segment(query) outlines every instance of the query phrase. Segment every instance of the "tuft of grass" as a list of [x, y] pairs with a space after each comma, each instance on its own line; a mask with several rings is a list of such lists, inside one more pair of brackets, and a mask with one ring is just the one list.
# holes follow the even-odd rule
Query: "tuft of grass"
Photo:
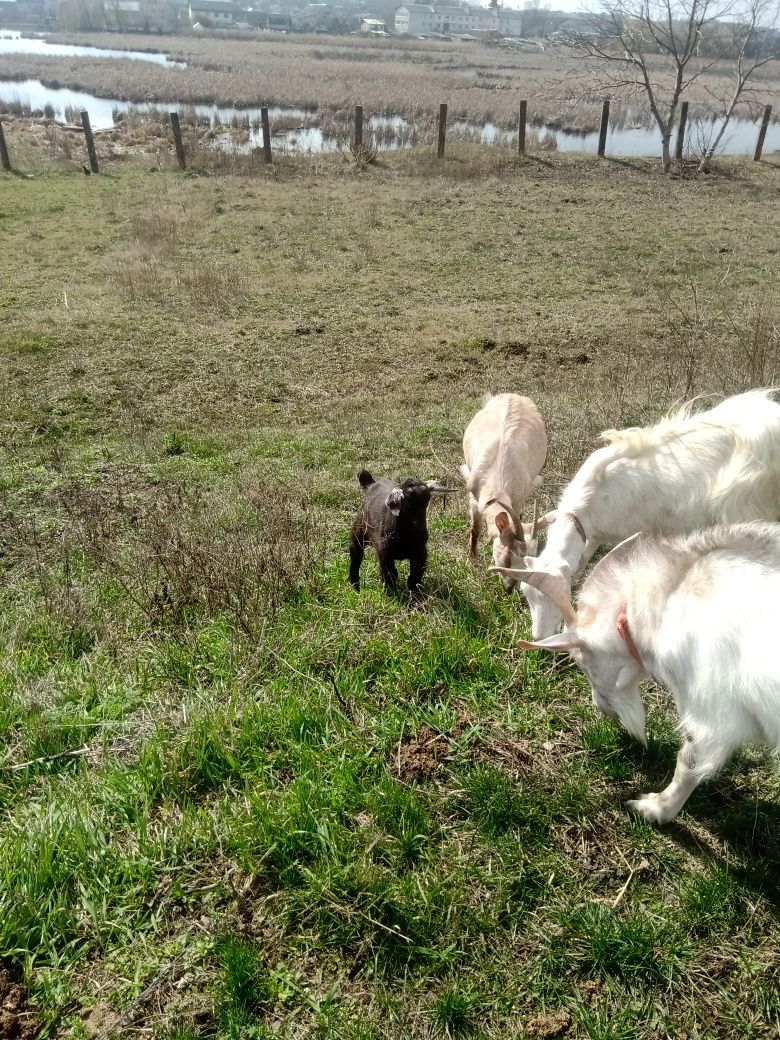
[[659, 985], [672, 983], [690, 958], [691, 949], [686, 937], [672, 922], [659, 922], [654, 914], [645, 912], [623, 913], [603, 904], [587, 903], [562, 913], [560, 919], [560, 934], [549, 939], [547, 956], [550, 964], [564, 971], [564, 962], [584, 977], [594, 977], [618, 981], [626, 984], [649, 983]]
[[460, 987], [447, 987], [437, 999], [433, 1009], [434, 1022], [447, 1037], [460, 1037], [474, 1032], [477, 1023], [480, 1006], [482, 1002], [480, 995]]
[[273, 999], [273, 983], [264, 964], [261, 952], [247, 940], [226, 935], [215, 944], [214, 953], [220, 974], [215, 1002], [215, 1016], [221, 1035], [228, 1040], [238, 1040], [242, 1037], [250, 1036], [255, 1040], [260, 1040], [269, 1035], [257, 1019]]

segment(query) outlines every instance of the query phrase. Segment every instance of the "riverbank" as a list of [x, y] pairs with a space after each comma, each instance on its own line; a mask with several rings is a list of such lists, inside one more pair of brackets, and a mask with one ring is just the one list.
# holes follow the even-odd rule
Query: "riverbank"
[[[80, 165], [85, 157], [84, 136], [80, 133], [81, 111], [87, 108], [96, 137], [101, 170], [130, 156], [149, 155], [160, 167], [168, 167], [175, 157], [168, 109], [178, 108], [189, 169], [205, 170], [229, 167], [250, 170], [262, 162], [263, 135], [259, 109], [243, 113], [206, 106], [169, 106], [164, 110], [153, 106], [143, 109], [107, 101], [103, 107], [88, 106], [91, 98], [65, 91], [40, 95], [44, 110], [38, 118], [25, 115], [22, 104], [6, 105], [17, 112], [4, 120], [13, 166], [19, 172], [38, 172], [51, 165]], [[270, 108], [269, 113], [273, 157], [307, 159], [331, 156], [348, 160], [355, 122], [340, 122], [317, 113]], [[426, 160], [437, 148], [438, 129], [435, 120], [410, 121], [369, 116], [364, 118], [365, 149], [360, 154], [361, 162], [391, 161], [392, 152], [411, 152], [411, 161]], [[483, 163], [507, 164], [517, 158], [518, 132], [502, 132], [492, 124], [480, 126], [453, 120], [448, 123], [446, 153], [448, 160], [481, 151]], [[557, 152], [595, 155], [598, 135], [577, 135], [528, 127], [525, 142], [527, 156], [541, 158]], [[606, 141], [606, 159], [633, 161], [657, 155], [658, 145], [650, 132], [634, 133], [611, 128]], [[759, 130], [755, 123], [736, 122], [725, 142], [730, 152], [748, 158], [753, 154]], [[688, 132], [681, 169], [696, 163], [704, 139]], [[770, 125], [764, 144], [764, 160], [771, 164], [780, 145], [780, 124]], [[60, 108], [43, 100], [49, 96]]]
[[[4, 79], [33, 79], [121, 101], [219, 105], [233, 107], [272, 105], [322, 112], [342, 120], [350, 117], [356, 103], [375, 115], [422, 119], [435, 117], [440, 102], [448, 102], [450, 117], [480, 124], [488, 122], [507, 130], [516, 126], [518, 98], [528, 99], [531, 120], [575, 132], [596, 130], [600, 122], [601, 94], [588, 67], [580, 65], [561, 47], [540, 52], [515, 52], [475, 44], [437, 43], [430, 41], [366, 40], [351, 37], [304, 37], [257, 33], [234, 38], [215, 33], [198, 36], [151, 36], [102, 33], [55, 36], [56, 42], [116, 49], [151, 50], [188, 65], [186, 69], [122, 59], [6, 54], [3, 58]], [[719, 95], [727, 91], [730, 81], [709, 71], [687, 93], [692, 121], [714, 115]], [[767, 65], [757, 77], [749, 105], [740, 106], [737, 116], [754, 118], [763, 105], [773, 103], [780, 110], [780, 61]], [[652, 120], [640, 96], [627, 104], [613, 100], [612, 124], [618, 128], [649, 126]]]

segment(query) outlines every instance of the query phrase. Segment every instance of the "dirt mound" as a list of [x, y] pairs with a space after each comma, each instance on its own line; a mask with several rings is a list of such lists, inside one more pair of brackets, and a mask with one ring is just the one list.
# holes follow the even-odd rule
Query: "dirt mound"
[[38, 1026], [32, 1015], [27, 1009], [27, 999], [25, 987], [20, 983], [18, 971], [7, 961], [0, 959], [0, 1039], [5, 1040], [32, 1040], [38, 1035]]

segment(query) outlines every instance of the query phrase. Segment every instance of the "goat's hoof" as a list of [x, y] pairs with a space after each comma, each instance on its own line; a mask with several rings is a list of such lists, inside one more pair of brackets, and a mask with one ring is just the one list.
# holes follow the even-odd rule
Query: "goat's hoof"
[[652, 793], [637, 799], [626, 801], [626, 808], [642, 817], [648, 823], [659, 825], [667, 823], [674, 819], [674, 814], [670, 814], [663, 804], [661, 798], [658, 794]]

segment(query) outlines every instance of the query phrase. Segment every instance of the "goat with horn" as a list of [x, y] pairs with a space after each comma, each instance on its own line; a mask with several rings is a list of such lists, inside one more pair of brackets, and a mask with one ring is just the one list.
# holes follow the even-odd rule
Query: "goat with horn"
[[[687, 407], [652, 427], [605, 432], [602, 436], [610, 443], [591, 454], [564, 491], [556, 510], [539, 520], [540, 530], [552, 524], [543, 553], [537, 557], [532, 552], [525, 558], [523, 570], [552, 573], [561, 580], [568, 599], [574, 580], [600, 545], [614, 545], [635, 532], [684, 533], [715, 524], [755, 520], [780, 521], [780, 405], [772, 396], [777, 392], [755, 390], [730, 398], [710, 410], [691, 415]], [[533, 638], [544, 638], [555, 632], [563, 615], [558, 605], [525, 580], [522, 589], [531, 610]]]
[[534, 642], [521, 641], [521, 647], [568, 652], [590, 680], [594, 705], [608, 716], [617, 717], [632, 736], [646, 744], [645, 717], [639, 683], [650, 676], [673, 692], [683, 738], [672, 782], [662, 791], [641, 796], [627, 805], [654, 824], [670, 822], [700, 782], [714, 775], [743, 744], [764, 743], [780, 753], [780, 675], [774, 650], [777, 637], [777, 605], [780, 600], [780, 523], [755, 523], [719, 526], [687, 536], [634, 535], [616, 547], [596, 565], [581, 589], [576, 612], [570, 602], [567, 584], [558, 574], [525, 570], [511, 572], [514, 579], [527, 583], [553, 604], [565, 620], [564, 631]]

